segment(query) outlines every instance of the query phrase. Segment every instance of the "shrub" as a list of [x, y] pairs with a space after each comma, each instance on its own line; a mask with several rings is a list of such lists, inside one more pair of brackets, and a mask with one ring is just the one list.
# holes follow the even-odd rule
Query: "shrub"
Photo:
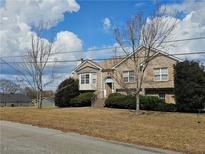
[[91, 92], [85, 92], [87, 93], [82, 93], [78, 96], [74, 98], [71, 99], [70, 104], [72, 107], [80, 107], [87, 106], [91, 106], [91, 102], [93, 97], [95, 97], [95, 94]]
[[118, 96], [126, 96], [120, 93], [112, 93], [107, 97], [110, 98]]
[[113, 93], [112, 95], [111, 93], [105, 101], [105, 107], [118, 108], [126, 108], [127, 103], [126, 105], [125, 100], [125, 98], [126, 96], [122, 94], [118, 93]]
[[70, 101], [73, 98], [79, 95], [80, 93], [79, 94], [78, 80], [72, 79], [74, 78], [70, 78], [65, 80], [58, 86], [57, 91], [55, 95], [55, 105], [59, 107], [67, 107], [71, 106]]
[[[105, 107], [115, 108], [126, 109], [136, 109], [136, 105], [135, 96], [131, 95], [127, 95], [127, 96], [122, 94], [116, 93], [117, 94], [112, 94], [106, 99], [105, 103]], [[175, 111], [175, 104], [167, 104], [162, 100], [157, 97], [153, 96], [140, 96], [140, 109], [144, 110], [161, 111]]]
[[155, 96], [140, 96], [140, 109], [147, 110], [152, 110], [156, 111], [160, 109], [163, 109], [161, 108], [159, 107], [163, 105], [161, 104], [165, 104], [165, 102], [157, 97]]
[[178, 109], [176, 109], [176, 105], [174, 104], [160, 103], [159, 102], [157, 109], [156, 107], [156, 111], [161, 111], [170, 112], [174, 112]]
[[202, 67], [198, 62], [190, 61], [183, 61], [185, 62], [178, 63], [175, 67], [175, 72], [174, 76], [175, 80], [175, 94], [177, 110], [179, 111], [188, 112], [197, 112], [199, 108], [200, 109], [201, 109], [205, 108], [205, 73], [203, 65]]

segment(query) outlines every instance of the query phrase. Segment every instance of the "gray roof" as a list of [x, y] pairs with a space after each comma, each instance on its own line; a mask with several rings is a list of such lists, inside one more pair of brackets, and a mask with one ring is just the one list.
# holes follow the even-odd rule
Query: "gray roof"
[[0, 93], [0, 103], [10, 102], [11, 104], [11, 102], [14, 103], [30, 103], [32, 101], [28, 96], [21, 94], [6, 94]]

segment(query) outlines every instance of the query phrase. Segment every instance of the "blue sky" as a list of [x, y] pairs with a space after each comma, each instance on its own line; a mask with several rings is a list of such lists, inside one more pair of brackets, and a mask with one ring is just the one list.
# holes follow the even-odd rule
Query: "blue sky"
[[[115, 27], [123, 27], [127, 19], [131, 16], [140, 12], [143, 12], [144, 16], [147, 16], [153, 11], [154, 1], [150, 0], [129, 0], [127, 1], [123, 0], [119, 1], [115, 0], [111, 1], [101, 1], [103, 0], [97, 1], [77, 1], [80, 6], [80, 10], [75, 13], [64, 13], [64, 20], [60, 22], [55, 26], [48, 30], [44, 31], [44, 36], [49, 39], [54, 38], [59, 31], [63, 31], [67, 30], [71, 31], [77, 35], [83, 42], [83, 48], [86, 49], [93, 47], [102, 47], [111, 45], [116, 42], [114, 38], [112, 29]], [[103, 28], [103, 18], [110, 18], [111, 24], [109, 30], [105, 31]], [[165, 1], [159, 1], [164, 4], [172, 2], [174, 1], [168, 1], [164, 0]]]

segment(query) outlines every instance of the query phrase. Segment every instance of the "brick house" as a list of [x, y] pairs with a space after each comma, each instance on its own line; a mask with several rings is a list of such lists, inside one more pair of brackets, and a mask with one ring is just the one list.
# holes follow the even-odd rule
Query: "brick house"
[[[80, 91], [94, 91], [97, 95], [98, 98], [106, 98], [109, 94], [117, 92], [124, 93], [129, 90], [131, 91], [135, 89], [135, 78], [133, 69], [134, 69], [133, 65], [135, 65], [131, 59], [134, 54], [138, 54], [142, 57], [147, 47], [141, 46], [135, 52], [127, 56], [115, 58], [111, 58], [103, 61], [96, 62], [89, 60], [85, 60], [74, 69], [73, 73], [73, 77], [79, 79], [79, 87]], [[143, 80], [141, 93], [142, 95], [157, 96], [161, 99], [163, 99], [168, 103], [175, 103], [174, 96], [174, 65], [179, 62], [182, 62], [179, 58], [169, 55], [164, 52], [157, 50], [153, 49], [152, 52], [155, 56], [149, 63], [145, 71], [144, 76], [144, 80]]]

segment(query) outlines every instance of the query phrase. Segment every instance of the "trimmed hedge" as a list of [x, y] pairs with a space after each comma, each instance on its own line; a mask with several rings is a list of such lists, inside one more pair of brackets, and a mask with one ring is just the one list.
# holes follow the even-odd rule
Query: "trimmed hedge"
[[[105, 107], [115, 108], [126, 109], [136, 109], [136, 105], [135, 96], [131, 95], [124, 95], [119, 93], [116, 93], [109, 95], [105, 102]], [[166, 103], [162, 100], [157, 97], [153, 96], [140, 96], [140, 109], [143, 110], [161, 111], [175, 111], [176, 109], [175, 104], [168, 104]]]
[[128, 96], [124, 95], [123, 95], [119, 93], [114, 93], [110, 95], [109, 96], [105, 101], [105, 107], [115, 108], [126, 109], [134, 109], [135, 107], [133, 96], [126, 97]]
[[91, 106], [91, 104], [92, 98], [96, 95], [94, 93], [90, 92], [85, 92], [87, 93], [82, 93], [78, 96], [71, 99], [70, 104], [72, 107], [78, 107]]

